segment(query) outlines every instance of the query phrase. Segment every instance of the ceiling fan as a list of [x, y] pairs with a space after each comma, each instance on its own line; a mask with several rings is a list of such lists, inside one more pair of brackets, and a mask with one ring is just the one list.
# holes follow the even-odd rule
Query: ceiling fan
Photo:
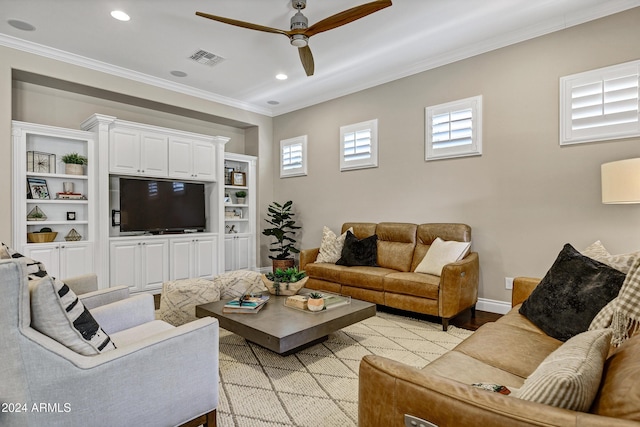
[[300, 11], [306, 7], [307, 0], [291, 0], [292, 5], [297, 11], [291, 19], [291, 25], [289, 31], [274, 28], [250, 23], [200, 12], [196, 12], [196, 15], [206, 18], [236, 26], [271, 33], [282, 34], [288, 37], [292, 45], [298, 47], [299, 55], [307, 76], [314, 75], [314, 62], [312, 54], [308, 44], [310, 37], [316, 34], [336, 28], [354, 21], [392, 5], [392, 0], [378, 0], [348, 9], [324, 19], [309, 27], [307, 18]]

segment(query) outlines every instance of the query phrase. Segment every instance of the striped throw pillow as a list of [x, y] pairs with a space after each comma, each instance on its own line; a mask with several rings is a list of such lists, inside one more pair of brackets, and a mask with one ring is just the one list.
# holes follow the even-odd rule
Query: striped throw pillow
[[525, 381], [522, 387], [510, 395], [525, 400], [532, 401], [570, 410], [586, 412], [590, 407], [598, 391], [605, 361], [609, 351], [612, 334], [612, 329], [600, 329], [581, 333], [571, 338], [549, 355]]

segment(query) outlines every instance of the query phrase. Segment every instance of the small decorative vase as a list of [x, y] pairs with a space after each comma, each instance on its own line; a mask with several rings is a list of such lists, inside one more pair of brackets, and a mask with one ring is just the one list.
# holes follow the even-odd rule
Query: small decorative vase
[[65, 173], [69, 175], [83, 175], [83, 165], [81, 164], [65, 164]]
[[311, 311], [315, 312], [317, 311], [321, 311], [324, 307], [324, 300], [323, 298], [315, 299], [309, 298], [307, 301], [307, 306], [310, 312]]

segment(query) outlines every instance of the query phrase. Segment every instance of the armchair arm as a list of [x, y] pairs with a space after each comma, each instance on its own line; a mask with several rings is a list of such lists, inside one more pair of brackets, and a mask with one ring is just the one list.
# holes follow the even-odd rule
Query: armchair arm
[[80, 295], [78, 297], [85, 307], [90, 310], [94, 308], [128, 298], [129, 296], [129, 290], [128, 286], [118, 286], [105, 289], [98, 290]]
[[64, 283], [68, 285], [73, 292], [78, 295], [85, 294], [89, 292], [96, 291], [98, 288], [97, 276], [94, 274], [88, 274], [84, 275], [68, 278], [63, 280]]
[[451, 318], [463, 310], [476, 304], [478, 299], [479, 273], [479, 258], [477, 252], [471, 252], [463, 259], [459, 261], [445, 265], [442, 270], [440, 283], [439, 308], [439, 316], [445, 318]]
[[313, 248], [311, 249], [305, 249], [301, 250], [299, 258], [299, 270], [304, 270], [306, 265], [306, 264], [315, 262], [319, 253], [319, 248]]
[[155, 308], [153, 296], [150, 294], [140, 294], [125, 299], [91, 309], [90, 312], [98, 323], [107, 334], [111, 334], [117, 332], [137, 326], [155, 320]]
[[541, 279], [536, 278], [522, 277], [514, 277], [514, 283], [512, 295], [512, 307], [524, 302], [539, 283]]
[[591, 427], [610, 425], [632, 425], [632, 423], [591, 414], [570, 411], [486, 391], [379, 356], [367, 355], [361, 361], [359, 371], [359, 427], [375, 427], [379, 426], [404, 427], [404, 415], [408, 414], [430, 422], [439, 427], [468, 425], [497, 426], [572, 426]]
[[27, 358], [30, 388], [30, 401], [36, 402], [59, 403], [61, 408], [69, 408], [68, 412], [56, 414], [43, 412], [25, 414], [31, 421], [24, 424], [58, 426], [83, 426], [94, 416], [94, 425], [106, 425], [95, 420], [95, 415], [107, 410], [109, 425], [178, 425], [216, 408], [218, 400], [218, 344], [219, 340], [218, 321], [212, 318], [203, 318], [185, 325], [153, 335], [136, 343], [94, 356], [89, 357], [80, 355], [29, 328], [27, 341], [37, 341], [32, 344]]

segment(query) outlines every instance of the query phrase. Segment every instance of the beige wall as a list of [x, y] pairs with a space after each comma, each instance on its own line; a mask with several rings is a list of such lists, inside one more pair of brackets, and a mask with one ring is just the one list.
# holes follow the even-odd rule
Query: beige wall
[[[261, 180], [268, 183], [260, 186], [260, 191], [268, 193], [258, 197], [262, 200], [270, 200], [272, 196], [272, 171], [270, 167], [272, 148], [272, 118], [225, 105], [68, 64], [0, 46], [0, 182], [6, 183], [0, 189], [0, 241], [11, 242], [11, 119], [78, 129], [82, 121], [94, 113], [112, 115], [122, 119], [213, 135], [222, 135], [232, 138], [227, 145], [227, 151], [257, 155], [269, 161], [269, 166], [260, 168]], [[17, 74], [18, 78], [14, 81], [11, 76]]]
[[[600, 201], [600, 163], [640, 156], [640, 138], [562, 147], [558, 145], [559, 123], [559, 77], [640, 58], [640, 7], [626, 12], [485, 54], [274, 118], [274, 154], [278, 149], [278, 140], [308, 134], [308, 176], [275, 180], [275, 200], [294, 200], [304, 231], [301, 236], [301, 247], [318, 247], [322, 226], [327, 225], [336, 231], [344, 221], [463, 222], [472, 226], [473, 249], [479, 252], [481, 273], [480, 297], [502, 301], [510, 301], [510, 291], [505, 291], [504, 278], [525, 275], [542, 277], [567, 241], [580, 250], [599, 238], [612, 253], [640, 250], [640, 206], [602, 205]], [[424, 162], [424, 108], [428, 106], [483, 94], [483, 156]], [[379, 168], [339, 172], [339, 126], [379, 118]], [[277, 171], [278, 156], [274, 155], [274, 167]]]

